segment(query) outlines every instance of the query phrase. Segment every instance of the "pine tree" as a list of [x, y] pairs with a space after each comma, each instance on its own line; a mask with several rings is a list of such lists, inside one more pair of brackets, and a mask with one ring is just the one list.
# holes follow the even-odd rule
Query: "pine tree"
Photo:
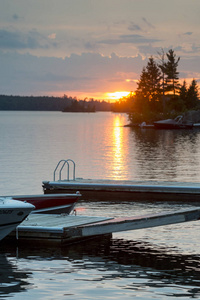
[[182, 86], [180, 88], [179, 95], [181, 99], [181, 101], [182, 99], [184, 103], [186, 106], [187, 98], [187, 93], [188, 89], [187, 91], [187, 85], [185, 80], [184, 79]]
[[165, 92], [165, 53], [163, 49], [161, 49], [161, 52], [158, 52], [159, 58], [158, 56], [159, 62], [158, 67], [160, 68], [161, 72], [161, 78], [162, 84], [161, 82], [163, 96], [164, 98]]
[[161, 72], [152, 56], [150, 57], [146, 67], [144, 67], [141, 74], [140, 79], [138, 83], [138, 87], [136, 91], [136, 97], [143, 98], [144, 103], [149, 103], [152, 109], [156, 108], [155, 107], [156, 102], [160, 101], [161, 95], [161, 85], [160, 81], [161, 77]]
[[163, 49], [162, 47], [161, 52], [158, 52], [158, 61], [159, 59], [158, 67], [160, 68], [161, 72], [161, 78], [162, 94], [162, 99], [163, 111], [165, 111], [166, 104], [165, 101], [165, 93], [166, 85], [165, 76], [166, 78], [165, 69], [165, 55], [166, 55]]
[[174, 97], [176, 94], [177, 90], [179, 90], [179, 85], [178, 81], [179, 77], [178, 78], [179, 73], [177, 70], [178, 64], [180, 60], [180, 57], [177, 58], [177, 61], [176, 59], [176, 55], [172, 49], [171, 49], [167, 52], [169, 53], [166, 53], [168, 61], [164, 64], [164, 71], [167, 77], [166, 79], [167, 91], [171, 92], [172, 90]]
[[187, 98], [186, 105], [188, 109], [192, 109], [196, 107], [199, 99], [198, 87], [197, 83], [195, 79], [193, 79], [188, 89], [187, 94]]

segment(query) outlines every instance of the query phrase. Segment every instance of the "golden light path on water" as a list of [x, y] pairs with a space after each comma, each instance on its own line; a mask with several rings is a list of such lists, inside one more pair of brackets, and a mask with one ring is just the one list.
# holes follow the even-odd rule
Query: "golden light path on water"
[[121, 177], [121, 173], [124, 172], [124, 154], [123, 139], [123, 135], [124, 133], [120, 117], [118, 114], [115, 119], [114, 117], [114, 124], [112, 134], [112, 145], [113, 169], [113, 179], [120, 179]]

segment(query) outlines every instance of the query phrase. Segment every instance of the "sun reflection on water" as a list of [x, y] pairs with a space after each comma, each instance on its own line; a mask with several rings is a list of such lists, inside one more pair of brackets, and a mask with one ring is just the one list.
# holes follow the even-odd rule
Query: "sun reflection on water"
[[124, 166], [124, 157], [123, 138], [123, 125], [121, 122], [120, 116], [116, 116], [115, 120], [114, 118], [114, 123], [112, 135], [113, 143], [112, 153], [113, 163], [113, 179], [120, 179], [121, 177], [121, 173], [123, 172]]

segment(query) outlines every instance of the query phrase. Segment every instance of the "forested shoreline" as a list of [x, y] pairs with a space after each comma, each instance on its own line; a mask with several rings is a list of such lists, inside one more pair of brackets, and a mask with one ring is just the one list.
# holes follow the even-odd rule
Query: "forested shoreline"
[[0, 95], [0, 110], [27, 111], [51, 111], [74, 112], [85, 112], [106, 111], [110, 111], [112, 106], [109, 102], [95, 100], [91, 99], [87, 100], [78, 100], [75, 98], [64, 96], [65, 97], [35, 96], [16, 96]]
[[186, 114], [189, 111], [200, 111], [199, 87], [197, 81], [193, 78], [189, 85], [186, 81], [180, 82], [179, 78], [178, 65], [180, 61], [180, 57], [176, 57], [176, 53], [171, 49], [166, 53], [162, 50], [155, 59], [152, 55], [148, 60], [147, 65], [143, 67], [140, 77], [137, 83], [137, 88], [134, 92], [130, 92], [128, 96], [121, 99], [115, 104], [114, 109], [117, 112], [127, 112], [129, 115], [129, 119], [133, 125], [144, 122], [151, 124], [155, 121], [162, 119], [174, 118], [178, 115]]
[[125, 97], [114, 103], [104, 101], [85, 98], [84, 100], [79, 100], [66, 95], [62, 97], [46, 96], [14, 96], [0, 95], [0, 110], [36, 111], [51, 111], [74, 112], [85, 112], [108, 111], [128, 113], [130, 122], [134, 124], [143, 122], [150, 123], [163, 118], [175, 117], [180, 114], [184, 114], [189, 111], [200, 111], [199, 87], [197, 82], [194, 78], [188, 85], [186, 81], [180, 82], [179, 79], [178, 65], [181, 57], [176, 58], [176, 55], [171, 48], [167, 53], [161, 52], [156, 59], [151, 56], [148, 61], [146, 66], [143, 67], [140, 77], [137, 83], [137, 89]]

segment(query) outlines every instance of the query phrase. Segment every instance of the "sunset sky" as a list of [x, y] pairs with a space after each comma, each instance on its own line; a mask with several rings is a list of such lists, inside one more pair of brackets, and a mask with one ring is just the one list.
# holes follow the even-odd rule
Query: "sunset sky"
[[77, 98], [113, 99], [136, 89], [138, 80], [143, 67], [151, 55], [155, 57], [162, 48], [166, 51], [172, 48], [181, 59], [179, 65], [180, 79], [185, 79], [189, 83], [194, 77], [199, 83], [200, 79], [200, 0], [62, 0], [0, 0], [0, 94], [11, 95], [40, 95], [77, 96]]

